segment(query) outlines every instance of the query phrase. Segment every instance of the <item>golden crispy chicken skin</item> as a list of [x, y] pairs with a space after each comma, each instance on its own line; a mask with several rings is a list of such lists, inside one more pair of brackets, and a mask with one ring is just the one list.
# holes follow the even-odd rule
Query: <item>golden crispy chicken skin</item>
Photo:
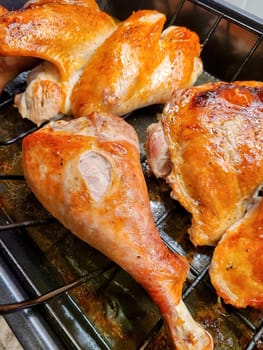
[[[57, 66], [61, 75], [62, 79], [66, 79], [76, 70], [84, 66], [91, 54], [98, 45], [100, 41], [104, 40], [107, 32], [111, 32], [116, 27], [113, 19], [104, 12], [95, 10], [88, 7], [62, 3], [49, 2], [47, 3], [33, 4], [20, 10], [7, 12], [1, 16], [0, 27], [0, 54], [10, 56], [31, 56], [40, 58], [53, 63]], [[104, 37], [100, 39], [101, 34]]]
[[162, 32], [166, 16], [156, 11], [142, 10], [132, 14], [128, 19], [120, 23], [117, 29], [98, 49], [86, 66], [84, 71], [74, 89], [71, 97], [73, 115], [78, 117], [94, 111], [100, 111], [122, 115], [151, 104], [167, 102], [171, 95], [172, 90], [177, 87], [185, 87], [191, 85], [197, 78], [202, 70], [202, 64], [199, 57], [200, 51], [199, 39], [197, 35], [184, 27], [169, 27]]
[[[31, 69], [39, 63], [39, 60], [35, 58], [27, 56], [9, 56], [3, 57], [5, 56], [0, 57], [0, 94], [7, 83], [13, 79], [20, 73], [27, 70]], [[33, 0], [28, 2], [24, 5], [24, 9], [32, 4], [39, 4], [37, 5], [49, 3], [62, 4], [66, 4], [64, 5], [70, 4], [78, 6], [85, 6], [91, 9], [99, 10], [97, 3], [93, 0]], [[2, 6], [0, 6], [0, 16], [9, 11]], [[10, 53], [7, 54], [10, 55]]]
[[0, 16], [4, 15], [3, 14], [8, 12], [8, 11], [4, 6], [0, 5]]
[[22, 116], [31, 120], [38, 125], [56, 116], [58, 112], [66, 113], [70, 112], [69, 97], [72, 88], [78, 79], [85, 65], [98, 46], [116, 29], [115, 21], [107, 14], [97, 9], [97, 5], [90, 1], [41, 1], [38, 3], [34, 3], [20, 10], [7, 12], [1, 16], [0, 27], [0, 55], [35, 57], [45, 61], [33, 71], [34, 79], [29, 78], [27, 90], [16, 97], [15, 104]]
[[158, 306], [169, 328], [176, 349], [211, 349], [213, 343], [209, 334], [194, 322], [181, 299], [182, 288], [188, 269], [188, 263], [184, 257], [174, 254], [164, 245], [154, 224], [150, 208], [148, 194], [139, 159], [139, 149], [137, 136], [133, 128], [120, 118], [103, 114], [92, 114], [88, 117], [83, 117], [69, 121], [50, 122], [49, 125], [26, 137], [23, 141], [23, 167], [26, 180], [39, 201], [60, 221], [70, 230], [80, 238], [103, 253], [118, 264], [129, 273], [143, 286]]
[[[149, 162], [153, 171], [165, 178], [172, 188], [172, 196], [180, 202], [192, 215], [192, 225], [189, 231], [192, 242], [196, 245], [215, 245], [227, 228], [243, 216], [253, 196], [263, 181], [263, 83], [255, 82], [241, 82], [229, 83], [219, 82], [175, 91], [171, 102], [165, 106], [160, 125], [156, 124], [148, 128], [149, 137], [146, 145]], [[167, 145], [159, 150], [155, 130], [159, 132], [162, 137], [161, 142]]]
[[239, 308], [243, 308], [249, 306], [256, 308], [263, 309], [263, 268], [262, 264], [263, 248], [263, 203], [262, 198], [258, 199], [248, 211], [244, 218], [243, 218], [228, 229], [215, 249], [212, 260], [209, 273], [211, 281], [217, 292], [217, 294], [223, 298], [225, 302]]

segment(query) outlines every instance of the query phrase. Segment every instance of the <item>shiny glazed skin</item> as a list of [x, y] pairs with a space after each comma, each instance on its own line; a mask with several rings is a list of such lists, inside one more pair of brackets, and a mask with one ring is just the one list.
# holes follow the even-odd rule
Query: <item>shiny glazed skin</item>
[[[182, 287], [188, 271], [188, 264], [185, 258], [173, 253], [164, 245], [154, 224], [150, 208], [148, 194], [140, 164], [138, 142], [137, 137], [132, 127], [120, 118], [97, 113], [68, 122], [52, 122], [47, 126], [24, 138], [22, 150], [22, 157], [24, 173], [26, 180], [33, 192], [39, 200], [56, 218], [81, 239], [100, 251], [118, 264], [129, 273], [136, 281], [142, 285], [158, 306], [168, 326], [175, 348], [180, 349], [213, 349], [213, 343], [209, 334], [200, 327], [192, 318], [181, 300]], [[96, 184], [105, 169], [88, 179], [89, 175], [85, 169], [90, 168], [91, 164], [81, 163], [91, 154], [97, 158], [102, 157], [110, 170], [110, 176], [106, 176], [107, 181], [103, 180], [103, 192], [98, 194], [93, 191]]]
[[180, 90], [174, 93], [172, 100], [165, 108], [162, 118], [162, 123], [169, 149], [172, 171], [166, 179], [172, 188], [172, 196], [177, 199], [192, 215], [192, 225], [189, 231], [192, 242], [196, 245], [215, 245], [228, 227], [242, 217], [255, 192], [263, 181], [263, 149], [262, 145], [263, 135], [263, 83], [257, 82], [240, 82], [230, 83], [218, 82]]
[[17, 95], [14, 102], [21, 116], [30, 120], [39, 125], [53, 118], [59, 113], [70, 114], [71, 110], [69, 98], [72, 88], [78, 79], [85, 65], [98, 46], [116, 29], [115, 21], [107, 14], [99, 10], [95, 1], [75, 1], [66, 0], [62, 1], [39, 1], [27, 5], [22, 10], [8, 12], [1, 17], [0, 24], [0, 54], [9, 56], [2, 59], [3, 68], [6, 72], [0, 80], [0, 88], [23, 68], [32, 68], [32, 57], [42, 59], [42, 63], [34, 68], [28, 78], [26, 91]]
[[262, 265], [263, 247], [263, 202], [261, 197], [249, 210], [245, 217], [228, 229], [215, 249], [212, 260], [209, 272], [212, 283], [216, 290], [218, 295], [227, 303], [239, 308], [244, 308], [249, 306], [263, 310], [263, 269]]
[[[0, 56], [0, 93], [6, 84], [13, 79], [20, 73], [27, 70], [31, 69], [39, 63], [39, 59], [29, 56], [30, 52], [25, 55], [27, 56], [19, 56], [23, 54], [23, 50], [18, 56], [13, 56], [12, 52], [13, 48], [11, 46], [6, 53], [6, 57]], [[94, 10], [99, 10], [97, 3], [93, 0], [33, 0], [27, 2], [24, 7], [32, 6], [33, 3], [38, 5], [50, 3], [61, 4], [68, 5], [69, 4], [77, 6], [84, 6]], [[9, 11], [0, 5], [0, 16], [4, 14], [8, 14]], [[21, 20], [21, 25], [23, 22]], [[27, 12], [23, 12], [24, 14]], [[30, 15], [26, 17], [30, 17]], [[10, 11], [9, 16], [11, 12]]]
[[172, 90], [177, 87], [185, 87], [191, 85], [202, 71], [202, 64], [199, 58], [200, 50], [199, 38], [196, 34], [183, 27], [169, 27], [163, 31], [163, 27], [165, 20], [165, 15], [157, 11], [149, 10], [142, 10], [134, 13], [124, 21], [119, 24], [115, 32], [100, 46], [86, 66], [82, 75], [73, 90], [71, 100], [73, 115], [77, 117], [96, 111], [100, 111], [119, 115], [123, 115], [137, 109], [151, 104], [167, 102], [171, 95]]
[[[39, 4], [35, 3], [27, 7], [20, 10], [7, 12], [2, 15], [0, 19], [0, 54], [8, 56], [30, 56], [40, 58], [51, 62], [57, 66], [61, 75], [61, 80], [67, 80], [73, 72], [83, 67], [89, 57], [89, 54], [94, 45], [97, 47], [100, 41], [99, 37], [102, 36], [102, 40], [115, 29], [115, 24], [112, 18], [105, 13], [88, 6], [81, 6], [76, 2], [46, 2], [43, 1]], [[89, 42], [93, 42], [92, 46]]]

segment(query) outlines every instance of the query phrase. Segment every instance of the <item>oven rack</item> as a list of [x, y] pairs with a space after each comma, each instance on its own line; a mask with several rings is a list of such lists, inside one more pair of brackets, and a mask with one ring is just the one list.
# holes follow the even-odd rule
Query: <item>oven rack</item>
[[[232, 81], [242, 78], [247, 66], [262, 45], [263, 35], [263, 25], [256, 20], [253, 16], [238, 12], [234, 9], [226, 6], [225, 2], [220, 2], [209, 0], [200, 1], [194, 0], [179, 0], [176, 9], [169, 19], [169, 24], [180, 24], [181, 14], [184, 14], [184, 8], [189, 3], [196, 8], [207, 11], [214, 17], [202, 38], [203, 54], [223, 20], [233, 24], [255, 35], [256, 39], [249, 49], [243, 57], [241, 62], [237, 65], [227, 80]], [[251, 331], [251, 336], [243, 350], [259, 349], [263, 348], [263, 321], [258, 325], [254, 324], [242, 311], [228, 306], [224, 306], [228, 312], [234, 313]], [[53, 218], [36, 219], [28, 221], [14, 222], [3, 212], [1, 216], [3, 221], [0, 227], [0, 246], [2, 233], [12, 231], [12, 235], [31, 226], [43, 227], [53, 222]], [[190, 278], [188, 278], [182, 299], [186, 299], [197, 287], [201, 283], [205, 283], [213, 294], [213, 289], [209, 281], [208, 274], [209, 263], [199, 271], [190, 263]], [[0, 139], [0, 146], [4, 148], [19, 143], [28, 134], [33, 132], [38, 128], [27, 123], [23, 131], [9, 137]], [[160, 318], [146, 336], [138, 349], [145, 349], [148, 343], [152, 338], [162, 327], [162, 321]], [[0, 111], [12, 104], [13, 99], [12, 90], [7, 88], [0, 98]], [[24, 181], [23, 175], [19, 174], [7, 173], [0, 173], [0, 181]], [[165, 244], [174, 252], [181, 254], [182, 252], [178, 246], [172, 242], [169, 237], [161, 232], [161, 236]], [[92, 335], [101, 338], [101, 347], [107, 349], [111, 349], [99, 334], [95, 328], [90, 324]], [[156, 225], [158, 229], [171, 213], [167, 212], [156, 219]], [[85, 283], [90, 276], [84, 276], [77, 280], [73, 285], [81, 283]], [[61, 286], [63, 294], [72, 287], [72, 283]], [[140, 4], [140, 8], [145, 8], [149, 7], [149, 3], [143, 0]], [[105, 10], [112, 11], [111, 4], [107, 1], [104, 5]], [[107, 277], [107, 284], [114, 278], [114, 273]], [[56, 287], [51, 293], [51, 297], [59, 291]], [[200, 83], [208, 78], [206, 75], [200, 79]], [[94, 272], [96, 275], [105, 273], [99, 270]], [[214, 74], [216, 79], [221, 79], [220, 74]], [[8, 254], [4, 253], [4, 259], [9, 259]], [[145, 161], [142, 157], [142, 166], [145, 167]], [[2, 249], [1, 254], [5, 250], [2, 244]], [[120, 268], [115, 265], [115, 271]], [[23, 82], [20, 87], [23, 88]], [[127, 119], [129, 122], [130, 115]], [[76, 343], [73, 347], [77, 347]]]

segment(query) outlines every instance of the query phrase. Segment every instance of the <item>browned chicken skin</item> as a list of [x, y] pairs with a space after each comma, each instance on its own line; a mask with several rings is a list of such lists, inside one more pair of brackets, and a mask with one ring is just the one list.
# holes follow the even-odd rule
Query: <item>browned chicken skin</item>
[[158, 306], [166, 322], [176, 349], [201, 350], [214, 348], [210, 335], [194, 322], [181, 299], [182, 288], [188, 269], [188, 263], [184, 257], [174, 254], [163, 244], [152, 218], [147, 190], [139, 159], [139, 147], [137, 137], [133, 128], [120, 118], [99, 113], [69, 121], [50, 122], [49, 125], [26, 137], [23, 141], [23, 167], [26, 180], [40, 202], [60, 221], [77, 236], [100, 251], [118, 264], [129, 273], [143, 286]]
[[[96, 38], [99, 42], [100, 32], [110, 30], [111, 26], [115, 28], [114, 21], [106, 13], [87, 6], [82, 6], [64, 1], [49, 2], [41, 1], [39, 4], [35, 3], [22, 9], [15, 11], [8, 11], [1, 16], [0, 27], [0, 54], [10, 56], [24, 56], [37, 57], [54, 63], [58, 68], [61, 75], [62, 79], [67, 79], [72, 72], [82, 67], [86, 62], [86, 56], [90, 56], [90, 48], [84, 42]], [[95, 33], [97, 30], [97, 37]]]
[[[0, 56], [18, 56], [35, 57], [44, 60], [42, 64], [43, 69], [37, 68], [38, 76], [34, 70], [35, 80], [29, 79], [29, 85], [26, 92], [16, 98], [15, 103], [23, 117], [30, 119], [38, 124], [55, 116], [58, 111], [65, 113], [70, 109], [68, 97], [73, 86], [79, 77], [85, 65], [95, 50], [116, 28], [115, 21], [107, 14], [99, 10], [94, 1], [42, 1], [34, 3], [20, 10], [7, 12], [1, 16], [0, 27]], [[52, 91], [55, 101], [51, 100], [48, 91]]]
[[0, 16], [7, 12], [8, 12], [8, 11], [4, 6], [0, 5]]
[[119, 24], [115, 32], [116, 25], [112, 18], [96, 8], [83, 1], [42, 1], [29, 5], [24, 9], [3, 14], [0, 24], [0, 54], [5, 55], [33, 56], [43, 59], [44, 63], [33, 72], [35, 79], [29, 79], [26, 91], [15, 98], [15, 103], [21, 115], [39, 124], [54, 117], [60, 112], [78, 117], [94, 111], [102, 111], [122, 115], [144, 106], [157, 103], [164, 103], [168, 101], [174, 88], [190, 86], [202, 72], [202, 64], [200, 58], [200, 45], [198, 35], [183, 27], [168, 27], [162, 32], [166, 16], [157, 11], [145, 10], [134, 13], [125, 21]]
[[47, 3], [33, 4], [24, 9], [9, 12], [1, 16], [0, 29], [0, 54], [9, 56], [13, 55], [38, 57], [54, 63], [58, 68], [61, 75], [62, 79], [67, 79], [75, 70], [84, 66], [88, 57], [92, 54], [90, 46], [93, 46], [92, 53], [101, 40], [100, 37], [105, 32], [115, 30], [115, 24], [113, 19], [104, 12], [95, 10], [86, 6], [53, 2]]
[[243, 308], [249, 306], [256, 308], [263, 309], [263, 269], [262, 265], [263, 247], [263, 203], [262, 198], [257, 198], [257, 200], [248, 211], [244, 218], [243, 218], [228, 229], [215, 249], [212, 260], [209, 273], [210, 273], [211, 281], [216, 290], [218, 295], [222, 297], [226, 303], [232, 304], [236, 307]]
[[[253, 197], [263, 182], [263, 83], [257, 82], [241, 82], [229, 83], [219, 82], [175, 91], [171, 102], [165, 107], [160, 124], [149, 128], [149, 136], [146, 146], [150, 165], [154, 172], [165, 178], [172, 188], [172, 196], [180, 202], [192, 215], [192, 225], [189, 231], [192, 242], [196, 245], [215, 245], [227, 229], [244, 215], [247, 208]], [[158, 139], [154, 136], [156, 129], [162, 137], [161, 141], [166, 145], [161, 151], [158, 147]]]
[[[39, 63], [39, 60], [35, 58], [26, 56], [11, 56], [2, 57], [0, 55], [0, 94], [7, 83], [13, 79], [20, 73], [31, 69]], [[73, 4], [79, 6], [85, 6], [95, 10], [99, 10], [97, 3], [93, 0], [33, 0], [27, 2], [24, 6], [24, 8], [32, 4], [44, 4], [48, 3], [65, 4]], [[0, 16], [9, 11], [2, 6], [0, 6]]]
[[190, 86], [195, 81], [202, 71], [202, 64], [199, 57], [200, 51], [200, 43], [197, 35], [184, 27], [168, 27], [162, 32], [166, 16], [156, 11], [142, 10], [132, 14], [128, 19], [120, 23], [116, 31], [100, 46], [86, 66], [84, 71], [74, 89], [71, 97], [73, 116], [78, 117], [94, 111], [100, 111], [123, 115], [141, 107], [157, 103], [164, 103], [168, 101], [174, 88]]

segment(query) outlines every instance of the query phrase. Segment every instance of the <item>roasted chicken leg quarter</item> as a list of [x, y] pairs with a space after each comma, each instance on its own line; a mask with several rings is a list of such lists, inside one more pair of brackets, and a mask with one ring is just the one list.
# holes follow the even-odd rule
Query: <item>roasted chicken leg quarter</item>
[[193, 320], [181, 299], [182, 286], [188, 271], [188, 264], [185, 258], [171, 252], [163, 243], [155, 226], [150, 209], [148, 194], [139, 158], [139, 148], [137, 136], [133, 128], [121, 118], [102, 114], [94, 113], [86, 117], [81, 117], [68, 122], [64, 121], [53, 122], [23, 139], [22, 155], [24, 174], [28, 184], [38, 199], [59, 221], [80, 238], [110, 258], [131, 274], [136, 281], [142, 285], [158, 306], [166, 322], [176, 349], [188, 349], [197, 350], [212, 349], [213, 343], [209, 334]]
[[176, 90], [170, 103], [166, 104], [160, 123], [151, 125], [148, 129], [148, 138], [146, 145], [149, 164], [155, 174], [166, 179], [172, 189], [172, 197], [178, 200], [192, 215], [192, 224], [189, 231], [192, 242], [196, 245], [215, 245], [229, 227], [244, 215], [254, 196], [263, 182], [263, 82], [241, 82], [229, 83], [219, 82], [186, 89]]
[[200, 44], [197, 34], [183, 27], [171, 26], [163, 30], [165, 15], [156, 11], [142, 10], [134, 13], [124, 21], [119, 24], [117, 29], [104, 42], [96, 51], [87, 64], [82, 75], [73, 90], [71, 99], [73, 115], [78, 117], [94, 111], [99, 111], [121, 115], [128, 113], [151, 104], [162, 104], [167, 102], [171, 96], [171, 92], [176, 88], [189, 86], [194, 83], [202, 71], [202, 63], [200, 57]]

